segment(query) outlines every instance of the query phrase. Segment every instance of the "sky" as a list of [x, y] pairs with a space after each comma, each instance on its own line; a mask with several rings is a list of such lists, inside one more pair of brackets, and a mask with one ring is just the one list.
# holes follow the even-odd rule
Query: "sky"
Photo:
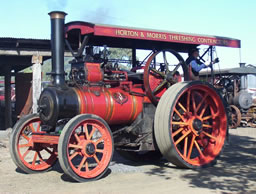
[[[248, 64], [256, 64], [256, 50], [254, 46], [256, 45], [256, 13], [255, 15], [256, 4], [255, 0], [164, 0], [158, 0], [156, 1], [146, 0], [54, 0], [0, 0], [0, 37], [35, 38], [40, 38], [49, 39], [50, 35], [50, 20], [47, 12], [55, 10], [65, 11], [68, 15], [66, 18], [66, 22], [78, 20], [96, 23], [109, 24], [170, 31], [222, 36], [234, 38], [241, 40], [241, 49], [236, 48], [216, 47], [217, 55], [220, 59], [220, 68], [238, 67], [240, 62], [244, 62]], [[201, 53], [204, 49], [205, 48], [201, 48]]]

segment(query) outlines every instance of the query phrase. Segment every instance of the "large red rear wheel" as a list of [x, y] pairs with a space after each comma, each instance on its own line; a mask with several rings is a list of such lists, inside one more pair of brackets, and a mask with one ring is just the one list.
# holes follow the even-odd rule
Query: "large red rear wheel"
[[193, 82], [186, 82], [178, 83], [169, 88], [161, 98], [157, 107], [155, 116], [154, 129], [157, 144], [164, 157], [174, 164], [180, 167], [193, 168], [201, 167], [212, 163], [220, 153], [224, 145], [228, 123], [224, 104], [221, 97], [211, 85], [198, 81]]
[[15, 125], [11, 134], [10, 139], [10, 150], [11, 156], [15, 164], [23, 171], [27, 173], [33, 173], [45, 171], [49, 170], [57, 160], [57, 145], [44, 144], [40, 143], [34, 143], [32, 139], [32, 132], [41, 132], [41, 122], [38, 114], [31, 114], [33, 115], [28, 115], [20, 119]]
[[111, 131], [107, 123], [101, 118], [95, 115], [89, 114], [81, 114], [83, 115], [78, 115], [69, 121], [65, 126], [60, 136], [58, 147], [59, 157], [59, 161], [62, 168], [65, 173], [78, 182], [82, 182], [99, 179], [101, 177], [105, 174], [112, 159], [113, 153], [113, 140]]

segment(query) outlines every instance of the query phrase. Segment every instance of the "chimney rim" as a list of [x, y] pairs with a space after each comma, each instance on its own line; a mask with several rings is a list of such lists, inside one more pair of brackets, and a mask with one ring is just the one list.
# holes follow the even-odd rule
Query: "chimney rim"
[[51, 11], [53, 12], [49, 12], [48, 15], [50, 15], [51, 19], [65, 19], [65, 16], [68, 14], [62, 11]]

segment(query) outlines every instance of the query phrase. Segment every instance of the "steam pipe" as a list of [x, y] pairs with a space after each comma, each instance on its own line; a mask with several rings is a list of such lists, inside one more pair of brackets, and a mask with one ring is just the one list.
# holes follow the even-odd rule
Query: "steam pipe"
[[63, 86], [65, 85], [65, 81], [64, 60], [64, 48], [65, 50], [64, 43], [64, 34], [65, 16], [68, 15], [64, 12], [56, 11], [49, 13], [51, 20], [51, 42], [52, 62], [52, 72], [50, 73], [52, 77], [53, 81], [53, 85], [59, 86]]

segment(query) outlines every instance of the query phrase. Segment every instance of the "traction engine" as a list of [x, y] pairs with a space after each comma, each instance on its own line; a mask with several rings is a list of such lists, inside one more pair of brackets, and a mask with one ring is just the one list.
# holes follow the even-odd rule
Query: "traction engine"
[[[49, 170], [58, 159], [62, 170], [75, 180], [80, 182], [98, 179], [104, 175], [112, 159], [114, 149], [126, 158], [136, 161], [149, 161], [158, 160], [163, 157], [177, 166], [185, 168], [197, 168], [214, 163], [224, 144], [227, 131], [227, 117], [222, 98], [210, 84], [198, 81], [187, 82], [187, 66], [181, 56], [173, 50], [169, 49], [154, 52], [148, 59], [144, 68], [144, 73], [137, 73], [125, 71], [110, 67], [104, 58], [100, 60], [95, 60], [94, 56], [86, 52], [87, 56], [77, 57], [71, 62], [71, 68], [68, 81], [65, 80], [64, 63], [65, 37], [64, 26], [65, 12], [51, 12], [51, 28], [52, 64], [52, 84], [43, 90], [38, 103], [38, 114], [28, 115], [22, 118], [15, 124], [10, 140], [12, 158], [16, 165], [26, 173], [40, 172]], [[175, 66], [167, 62], [167, 53], [172, 55], [179, 61]], [[181, 82], [175, 77], [178, 70], [182, 70], [185, 81]], [[162, 57], [164, 62], [160, 69], [155, 64], [157, 57]]]

